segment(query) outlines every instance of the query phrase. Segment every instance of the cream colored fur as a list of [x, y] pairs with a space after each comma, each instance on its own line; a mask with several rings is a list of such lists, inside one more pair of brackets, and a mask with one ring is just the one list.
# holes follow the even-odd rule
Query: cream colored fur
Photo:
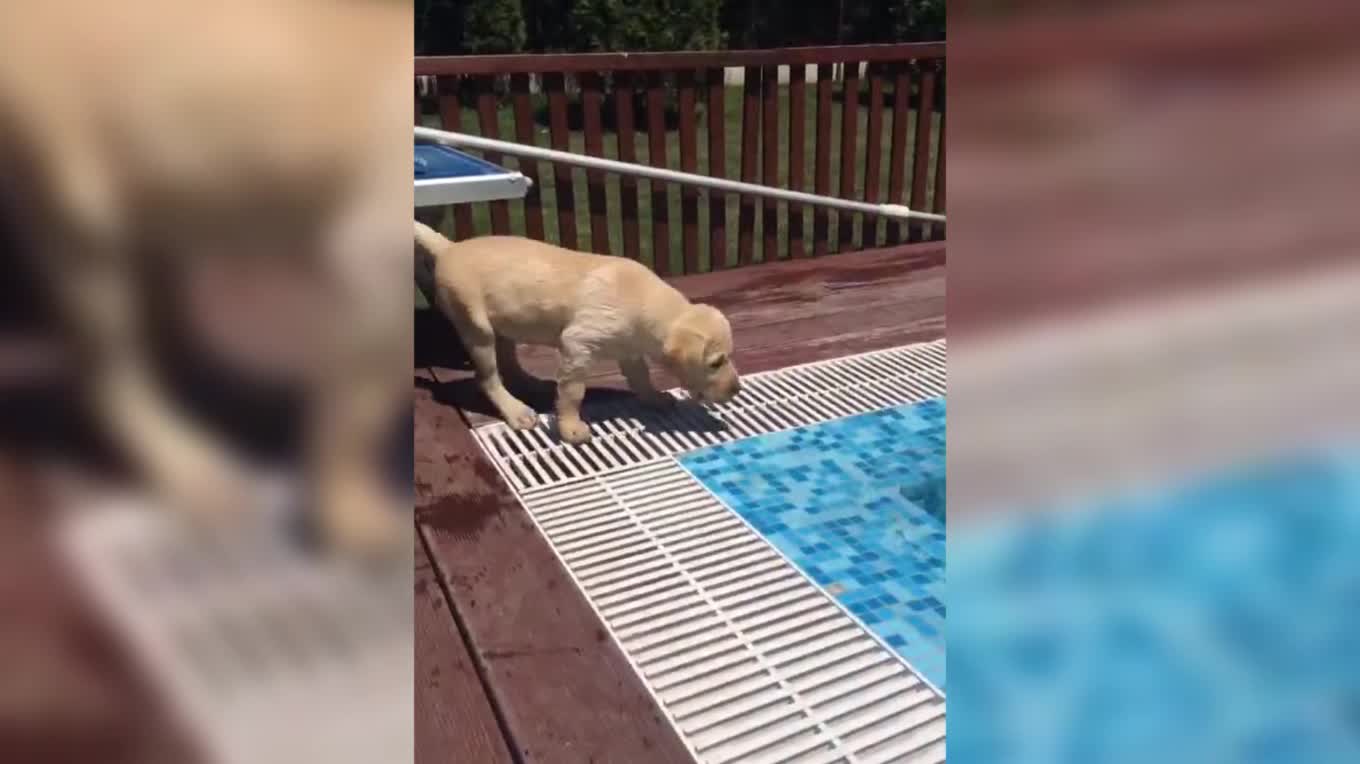
[[437, 306], [451, 320], [471, 355], [483, 391], [511, 427], [528, 430], [537, 424], [536, 413], [507, 390], [501, 375], [524, 377], [516, 356], [517, 343], [557, 347], [560, 357], [556, 405], [560, 438], [570, 443], [587, 441], [591, 434], [580, 413], [588, 370], [596, 359], [616, 361], [633, 392], [652, 404], [667, 405], [674, 400], [653, 388], [647, 361], [663, 363], [696, 399], [719, 402], [730, 400], [741, 388], [732, 358], [733, 342], [729, 322], [716, 308], [691, 302], [644, 266], [628, 259], [576, 252], [529, 239], [514, 237], [485, 237], [454, 243], [418, 221], [415, 225], [415, 241], [433, 260], [428, 276]]
[[404, 230], [411, 199], [409, 123], [412, 49], [410, 4], [388, 0], [238, 0], [208, 4], [166, 0], [67, 0], [0, 3], [0, 180], [85, 365], [91, 401], [118, 443], [174, 505], [215, 516], [239, 513], [251, 504], [242, 473], [220, 444], [172, 406], [154, 376], [141, 305], [140, 260], [152, 252], [177, 259], [263, 253], [311, 268], [329, 303], [332, 331], [311, 345], [309, 462], [321, 526], [334, 544], [354, 551], [409, 546], [408, 522], [380, 482], [378, 452], [390, 421], [409, 395], [411, 271]]

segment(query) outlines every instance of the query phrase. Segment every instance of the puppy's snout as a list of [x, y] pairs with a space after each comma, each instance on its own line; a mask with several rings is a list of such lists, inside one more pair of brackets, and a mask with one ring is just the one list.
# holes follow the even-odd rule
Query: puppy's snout
[[721, 388], [721, 392], [716, 397], [716, 402], [723, 403], [727, 403], [737, 396], [741, 390], [741, 385], [739, 379], [734, 378], [731, 383]]

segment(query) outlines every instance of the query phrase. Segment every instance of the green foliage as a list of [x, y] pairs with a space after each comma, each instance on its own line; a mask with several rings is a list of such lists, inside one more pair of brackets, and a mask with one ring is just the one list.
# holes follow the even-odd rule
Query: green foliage
[[490, 54], [523, 52], [526, 40], [526, 27], [521, 0], [467, 0], [463, 41], [466, 52], [474, 54]]
[[945, 39], [945, 0], [415, 0], [416, 50], [421, 55], [511, 52], [699, 50], [934, 40]]
[[417, 55], [431, 55], [464, 52], [464, 8], [461, 0], [414, 0], [415, 50]]
[[945, 0], [802, 0], [793, 4], [787, 0], [727, 0], [723, 3], [722, 25], [727, 34], [729, 48], [770, 48], [777, 47], [940, 40], [945, 38]]
[[527, 50], [535, 52], [562, 52], [575, 50], [571, 19], [573, 10], [574, 0], [522, 0], [522, 8], [528, 31]]
[[723, 18], [724, 28], [729, 31], [729, 45], [734, 48], [763, 48], [834, 43], [836, 39], [836, 29], [839, 6], [837, 0], [804, 0], [793, 13], [785, 0], [729, 0], [724, 5]]
[[946, 21], [945, 0], [896, 0], [888, 5], [891, 19], [892, 39], [896, 41], [935, 41], [945, 39]]
[[724, 37], [719, 17], [724, 0], [575, 0], [572, 11], [573, 47], [578, 50], [609, 51], [713, 50], [723, 47]]

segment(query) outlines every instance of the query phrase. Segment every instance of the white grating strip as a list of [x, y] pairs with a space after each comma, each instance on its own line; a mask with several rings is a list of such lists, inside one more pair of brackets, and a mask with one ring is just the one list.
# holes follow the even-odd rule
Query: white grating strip
[[288, 764], [307, 761], [366, 763], [395, 760], [412, 751], [411, 580], [408, 572], [378, 576], [316, 562], [280, 544], [254, 543], [219, 544], [185, 532], [165, 511], [135, 502], [102, 504], [79, 509], [62, 520], [58, 539], [79, 579], [130, 644], [136, 656], [157, 683], [208, 761], [218, 764]]
[[638, 467], [586, 476], [521, 495], [522, 501], [697, 759], [703, 762], [943, 762], [945, 757], [945, 709], [943, 696], [671, 458], [662, 458]]
[[591, 406], [583, 413], [592, 430], [592, 441], [578, 447], [559, 442], [544, 426], [528, 432], [512, 430], [500, 421], [479, 427], [473, 433], [510, 484], [519, 492], [533, 491], [580, 478], [639, 465], [710, 445], [942, 396], [946, 393], [946, 341], [941, 340], [743, 376], [743, 393], [730, 404], [700, 407], [685, 404], [668, 411], [653, 410], [629, 400]]
[[673, 456], [695, 448], [941, 396], [945, 393], [945, 341], [940, 341], [746, 376], [739, 403], [658, 413], [627, 403], [589, 411], [594, 439], [583, 447], [556, 443], [541, 431], [517, 434], [499, 423], [477, 428], [478, 441], [509, 483], [699, 762], [942, 762], [945, 758], [944, 696], [685, 470]]

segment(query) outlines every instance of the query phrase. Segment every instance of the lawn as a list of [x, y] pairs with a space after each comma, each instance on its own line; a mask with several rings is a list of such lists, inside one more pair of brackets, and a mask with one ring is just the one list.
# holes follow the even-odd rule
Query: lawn
[[[741, 146], [742, 87], [727, 87], [724, 136], [727, 178], [740, 178]], [[566, 245], [583, 250], [590, 250], [590, 213], [585, 170], [575, 169], [573, 173], [578, 239]], [[540, 163], [539, 182], [545, 221], [545, 237], [552, 242], [560, 244], [556, 213], [557, 190], [550, 164]], [[638, 179], [640, 260], [654, 266], [652, 247], [652, 195], [649, 181]], [[803, 190], [812, 190], [816, 137], [815, 85], [806, 88]], [[605, 175], [611, 251], [623, 253], [623, 236], [619, 175]], [[670, 256], [673, 267], [678, 267], [682, 256], [681, 195], [679, 187], [668, 183]], [[838, 82], [830, 135], [830, 194], [838, 195], [840, 182], [841, 105]], [[781, 87], [779, 95], [779, 184], [788, 186], [789, 168], [788, 144], [789, 137], [788, 88]], [[868, 115], [867, 93], [861, 95], [857, 127], [856, 198], [863, 198], [865, 181], [864, 162], [866, 151]], [[887, 201], [892, 127], [892, 107], [884, 105], [880, 166], [879, 200]], [[699, 260], [702, 271], [710, 270], [708, 192], [700, 188], [698, 196]], [[737, 250], [739, 199], [727, 197], [727, 263], [735, 262]], [[699, 174], [708, 174], [708, 121], [701, 110], [697, 132]], [[908, 111], [908, 146], [905, 175], [909, 189], [913, 162], [917, 112], [914, 108]], [[787, 249], [789, 221], [788, 204], [778, 205], [778, 254], [783, 257]], [[507, 103], [499, 107], [499, 138], [512, 141], [515, 134], [512, 107]], [[667, 168], [680, 169], [678, 130], [669, 130], [666, 138]], [[491, 233], [489, 205], [481, 204], [474, 206], [474, 223], [478, 234]], [[461, 125], [444, 127], [480, 135], [476, 111], [465, 107]], [[875, 235], [867, 244], [855, 235], [853, 248], [862, 248], [883, 241], [885, 221], [864, 227]], [[510, 203], [511, 232], [524, 233], [524, 205]], [[929, 166], [934, 169], [939, 141], [940, 114], [933, 114]], [[638, 132], [635, 141], [638, 163], [651, 163], [646, 132]], [[617, 135], [607, 130], [603, 141], [605, 156], [617, 159]], [[760, 261], [764, 222], [758, 213], [755, 219], [755, 260]], [[837, 215], [831, 212], [828, 236], [833, 252], [839, 239]], [[570, 132], [571, 151], [585, 153], [583, 131]], [[813, 222], [811, 214], [803, 214], [804, 241], [811, 247]], [[539, 146], [549, 146], [548, 127], [544, 124], [535, 125]], [[441, 128], [438, 115], [426, 114], [425, 125]], [[519, 160], [505, 157], [503, 165], [519, 170]], [[934, 199], [933, 183], [927, 190], [927, 205]], [[452, 232], [451, 214], [443, 227]]]

